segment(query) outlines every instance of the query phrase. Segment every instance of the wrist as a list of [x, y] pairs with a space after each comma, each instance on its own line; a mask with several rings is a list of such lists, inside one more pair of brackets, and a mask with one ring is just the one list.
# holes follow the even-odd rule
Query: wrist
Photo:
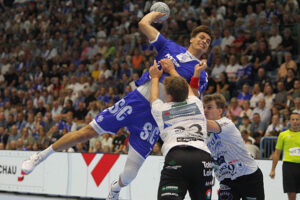
[[190, 81], [190, 85], [192, 89], [193, 88], [198, 89], [199, 87], [199, 85], [200, 77], [195, 77], [193, 76]]

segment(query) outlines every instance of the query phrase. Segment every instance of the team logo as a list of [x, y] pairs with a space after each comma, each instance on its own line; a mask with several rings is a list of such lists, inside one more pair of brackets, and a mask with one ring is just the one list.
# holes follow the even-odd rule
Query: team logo
[[141, 132], [140, 133], [140, 138], [143, 140], [148, 141], [151, 145], [155, 145], [154, 144], [156, 141], [158, 137], [160, 132], [159, 131], [158, 127], [157, 127], [153, 125], [149, 122], [145, 123], [143, 127], [143, 131]]
[[103, 116], [101, 115], [99, 115], [96, 121], [99, 123], [103, 120]]

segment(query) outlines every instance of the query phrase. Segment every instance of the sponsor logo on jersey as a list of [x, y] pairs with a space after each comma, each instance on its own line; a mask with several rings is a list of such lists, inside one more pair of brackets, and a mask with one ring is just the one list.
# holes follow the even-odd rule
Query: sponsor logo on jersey
[[300, 147], [293, 147], [295, 148], [290, 148], [289, 151], [290, 155], [295, 156], [300, 156]]
[[183, 106], [177, 107], [175, 107], [163, 112], [163, 121], [166, 121], [180, 117], [189, 116], [194, 115], [201, 114], [201, 113], [196, 103], [191, 103], [193, 104], [188, 104]]

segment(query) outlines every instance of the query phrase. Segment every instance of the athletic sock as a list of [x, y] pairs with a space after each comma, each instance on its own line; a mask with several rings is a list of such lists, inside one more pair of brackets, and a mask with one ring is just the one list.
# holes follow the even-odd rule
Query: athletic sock
[[52, 145], [49, 146], [49, 147], [44, 150], [40, 152], [39, 151], [39, 156], [44, 160], [45, 159], [50, 155], [55, 152], [52, 147]]
[[118, 180], [116, 180], [112, 183], [111, 188], [111, 190], [114, 192], [120, 192], [121, 188], [121, 187]]

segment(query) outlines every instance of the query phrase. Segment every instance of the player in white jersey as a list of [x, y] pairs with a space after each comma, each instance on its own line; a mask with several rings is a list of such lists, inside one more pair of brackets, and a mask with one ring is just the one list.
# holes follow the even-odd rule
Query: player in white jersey
[[240, 132], [231, 120], [223, 116], [225, 109], [226, 102], [224, 96], [219, 94], [210, 95], [204, 96], [203, 101], [205, 114], [207, 121], [208, 132], [213, 131], [209, 137], [207, 145], [211, 152], [214, 164], [214, 168], [216, 177], [220, 182], [219, 200], [232, 200], [247, 199], [264, 200], [264, 194], [263, 175], [256, 162], [251, 156], [249, 152], [247, 151]]
[[[164, 95], [166, 103], [159, 99], [159, 79], [164, 71], [158, 69], [156, 62], [150, 69], [151, 83], [150, 97], [151, 111], [154, 118], [161, 132], [160, 136], [164, 142], [162, 149], [163, 155], [166, 156], [164, 166], [161, 175], [160, 183], [158, 191], [158, 200], [177, 199], [184, 199], [188, 190], [192, 200], [196, 200], [201, 199], [206, 200], [211, 199], [212, 175], [212, 162], [210, 152], [206, 144], [207, 135], [206, 120], [204, 114], [203, 105], [200, 99], [195, 96], [185, 79], [178, 75], [171, 60], [167, 59], [163, 59], [159, 63], [166, 72], [172, 75], [165, 78], [163, 82], [165, 90]], [[194, 68], [200, 73], [204, 69], [206, 64], [199, 64]]]

